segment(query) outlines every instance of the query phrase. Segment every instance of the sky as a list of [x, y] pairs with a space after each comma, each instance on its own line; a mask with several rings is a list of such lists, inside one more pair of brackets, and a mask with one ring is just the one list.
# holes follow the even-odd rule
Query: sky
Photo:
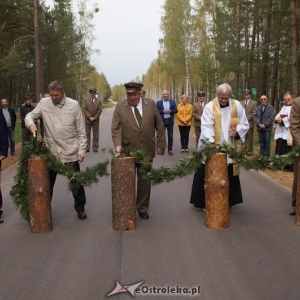
[[[129, 81], [134, 80], [146, 73], [152, 62], [158, 56], [159, 44], [159, 39], [163, 36], [160, 27], [160, 22], [163, 10], [164, 0], [99, 0], [97, 5], [100, 10], [94, 17], [92, 22], [94, 25], [94, 42], [92, 46], [93, 49], [97, 49], [101, 52], [92, 55], [91, 62], [96, 68], [99, 73], [103, 73], [111, 87], [117, 84], [123, 84]], [[46, 3], [51, 4], [54, 0], [46, 0]], [[92, 4], [96, 2], [93, 0], [86, 0]]]

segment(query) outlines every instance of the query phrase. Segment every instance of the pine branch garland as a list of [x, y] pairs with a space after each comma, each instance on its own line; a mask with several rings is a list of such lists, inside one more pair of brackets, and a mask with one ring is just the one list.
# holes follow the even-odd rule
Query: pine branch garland
[[107, 167], [109, 163], [109, 160], [104, 161], [103, 163], [99, 163], [91, 167], [87, 167], [85, 171], [75, 172], [69, 165], [65, 165], [58, 160], [49, 150], [45, 144], [41, 142], [32, 142], [23, 148], [18, 167], [17, 173], [14, 179], [15, 183], [12, 188], [10, 194], [12, 197], [16, 206], [20, 211], [22, 218], [29, 222], [29, 213], [28, 190], [28, 159], [38, 156], [46, 160], [48, 168], [59, 174], [66, 176], [69, 180], [69, 188], [74, 190], [78, 189], [81, 185], [88, 186], [99, 181], [99, 177], [108, 176]]
[[[136, 151], [131, 153], [140, 169], [144, 174], [145, 177], [151, 180], [153, 185], [172, 181], [178, 178], [182, 178], [195, 172], [202, 162], [207, 160], [213, 155], [217, 153], [225, 153], [236, 163], [248, 170], [253, 169], [257, 171], [260, 170], [270, 169], [274, 171], [283, 169], [285, 165], [289, 164], [297, 157], [299, 157], [300, 149], [300, 145], [294, 147], [292, 151], [285, 155], [276, 155], [268, 157], [259, 157], [248, 159], [245, 154], [238, 151], [236, 147], [231, 144], [216, 145], [207, 140], [203, 140], [203, 148], [199, 151], [192, 152], [190, 156], [180, 159], [178, 164], [170, 166], [163, 166], [155, 169], [147, 157], [140, 151]], [[47, 162], [49, 168], [59, 174], [66, 176], [69, 180], [69, 189], [78, 189], [81, 185], [88, 186], [99, 181], [99, 177], [108, 176], [107, 168], [110, 160], [86, 168], [85, 171], [75, 172], [70, 166], [62, 164], [49, 150], [43, 142], [34, 142], [29, 144], [23, 150], [19, 162], [18, 170], [15, 178], [15, 183], [10, 193], [14, 200], [16, 206], [25, 220], [29, 221], [28, 192], [28, 158], [38, 156], [44, 158]], [[121, 157], [125, 154], [116, 154], [110, 149], [109, 151], [113, 157]]]

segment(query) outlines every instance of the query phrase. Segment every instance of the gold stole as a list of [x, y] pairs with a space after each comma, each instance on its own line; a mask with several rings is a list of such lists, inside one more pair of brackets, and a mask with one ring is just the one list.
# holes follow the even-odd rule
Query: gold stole
[[[215, 98], [213, 101], [213, 107], [214, 123], [215, 143], [219, 145], [221, 144], [222, 128], [221, 121], [222, 117], [221, 110], [218, 104], [218, 98]], [[237, 107], [235, 101], [236, 100], [231, 99], [228, 101], [231, 101], [231, 118], [237, 118], [238, 116], [237, 111]]]

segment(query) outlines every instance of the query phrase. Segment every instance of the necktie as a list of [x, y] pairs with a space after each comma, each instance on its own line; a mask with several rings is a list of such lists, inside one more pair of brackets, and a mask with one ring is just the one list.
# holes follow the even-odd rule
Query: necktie
[[134, 108], [135, 116], [139, 125], [140, 128], [142, 124], [142, 117], [137, 107], [138, 106], [134, 106]]

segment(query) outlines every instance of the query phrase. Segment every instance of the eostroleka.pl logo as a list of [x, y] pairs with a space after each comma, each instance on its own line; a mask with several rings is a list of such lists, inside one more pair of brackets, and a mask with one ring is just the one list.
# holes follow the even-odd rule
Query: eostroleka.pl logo
[[112, 296], [116, 294], [123, 293], [129, 293], [133, 296], [138, 295], [151, 295], [155, 296], [159, 295], [163, 296], [164, 295], [172, 295], [191, 296], [195, 296], [200, 294], [200, 286], [188, 287], [181, 287], [177, 285], [175, 286], [155, 287], [157, 286], [145, 286], [147, 285], [140, 286], [146, 281], [141, 281], [137, 283], [130, 285], [121, 285], [117, 280], [116, 282], [116, 286], [107, 296], [107, 297]]

